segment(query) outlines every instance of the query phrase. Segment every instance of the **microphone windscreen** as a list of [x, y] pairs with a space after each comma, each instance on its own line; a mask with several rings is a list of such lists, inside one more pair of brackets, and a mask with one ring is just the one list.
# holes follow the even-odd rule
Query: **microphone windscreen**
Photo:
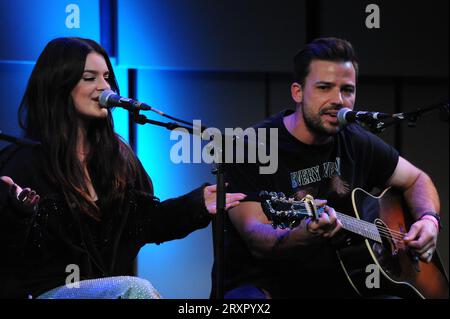
[[343, 125], [347, 124], [346, 113], [352, 110], [348, 108], [343, 108], [339, 110], [337, 114], [338, 123], [342, 125]]
[[104, 108], [107, 108], [111, 106], [109, 105], [108, 104], [108, 100], [110, 96], [116, 94], [111, 90], [106, 90], [102, 92], [99, 97], [99, 105]]

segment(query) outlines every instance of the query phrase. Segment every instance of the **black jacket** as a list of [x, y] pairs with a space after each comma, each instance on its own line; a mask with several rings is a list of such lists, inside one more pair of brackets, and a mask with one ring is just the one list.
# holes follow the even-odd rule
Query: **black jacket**
[[204, 205], [203, 186], [183, 196], [161, 202], [154, 196], [151, 181], [141, 164], [137, 182], [126, 191], [125, 200], [112, 210], [110, 205], [98, 203], [103, 217], [99, 223], [85, 214], [79, 213], [75, 207], [70, 208], [60, 190], [48, 182], [43, 173], [42, 164], [43, 157], [39, 148], [9, 146], [0, 152], [0, 176], [9, 176], [20, 186], [33, 188], [41, 197], [38, 210], [33, 214], [25, 214], [14, 208], [3, 182], [0, 191], [0, 298], [29, 298], [66, 283], [66, 277], [70, 274], [69, 265], [77, 265], [80, 270], [81, 280], [122, 275], [131, 275], [133, 262], [141, 247], [148, 243], [157, 243], [185, 237], [194, 230], [205, 227], [209, 224], [211, 217]]

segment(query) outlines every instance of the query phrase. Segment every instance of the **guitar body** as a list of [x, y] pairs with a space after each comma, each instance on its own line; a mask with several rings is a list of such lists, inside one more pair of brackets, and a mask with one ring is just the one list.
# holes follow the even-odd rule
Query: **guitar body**
[[357, 241], [358, 243], [347, 242], [347, 245], [337, 250], [338, 257], [349, 281], [358, 294], [365, 297], [385, 295], [397, 296], [403, 298], [448, 298], [448, 278], [436, 252], [430, 263], [420, 261], [414, 251], [400, 244], [401, 240], [397, 241], [395, 232], [406, 233], [412, 223], [412, 218], [404, 213], [401, 196], [391, 189], [386, 189], [378, 198], [361, 189], [356, 188], [351, 195], [356, 218], [373, 223], [379, 227], [380, 232], [388, 232], [382, 243], [367, 239]]

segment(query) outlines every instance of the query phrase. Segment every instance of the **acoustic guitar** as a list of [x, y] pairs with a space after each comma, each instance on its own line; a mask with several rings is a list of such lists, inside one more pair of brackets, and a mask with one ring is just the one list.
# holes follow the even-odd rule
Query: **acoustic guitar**
[[[355, 217], [338, 212], [336, 217], [341, 221], [343, 228], [356, 236], [359, 240], [349, 237], [340, 245], [336, 247], [337, 255], [349, 282], [358, 294], [364, 297], [384, 295], [393, 295], [403, 298], [423, 298], [440, 299], [449, 297], [449, 292], [448, 278], [436, 252], [429, 263], [422, 262], [414, 250], [405, 245], [403, 239], [413, 221], [410, 214], [404, 208], [401, 193], [391, 188], [386, 189], [379, 196], [375, 196], [358, 187], [352, 191], [352, 201]], [[292, 228], [297, 226], [306, 216], [316, 220], [324, 211], [322, 207], [317, 207], [312, 197], [308, 196], [300, 202], [290, 198], [286, 198], [283, 193], [268, 192], [262, 191], [260, 195], [264, 212], [274, 227], [284, 228], [288, 227]]]

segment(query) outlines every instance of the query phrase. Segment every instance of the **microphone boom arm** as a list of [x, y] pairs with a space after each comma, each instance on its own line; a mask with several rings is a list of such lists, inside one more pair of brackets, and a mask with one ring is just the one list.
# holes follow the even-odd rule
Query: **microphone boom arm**
[[387, 122], [381, 121], [371, 123], [370, 128], [372, 132], [376, 133], [380, 133], [386, 128], [395, 124], [401, 121], [408, 120], [408, 127], [414, 127], [417, 121], [422, 115], [438, 109], [442, 112], [441, 115], [442, 120], [448, 122], [449, 116], [449, 102], [441, 102], [436, 104], [435, 104], [425, 108], [418, 108], [414, 111], [410, 112], [405, 112], [393, 114], [392, 120]]
[[398, 113], [393, 114], [391, 119], [387, 122], [383, 121], [377, 121], [375, 120], [371, 123], [369, 125], [370, 130], [374, 133], [379, 133], [383, 131], [388, 127], [398, 123], [398, 122], [406, 120], [408, 121], [408, 127], [412, 127], [416, 126], [417, 121], [422, 115], [438, 109], [441, 111], [441, 118], [443, 121], [448, 122], [449, 116], [449, 102], [442, 102], [423, 108], [417, 108], [415, 111]]
[[193, 134], [193, 129], [192, 127], [188, 127], [175, 122], [163, 122], [149, 119], [144, 115], [140, 114], [137, 112], [133, 112], [133, 120], [138, 124], [142, 124], [140, 125], [146, 124], [150, 124], [159, 126], [164, 127], [169, 130], [173, 130], [177, 128], [183, 128], [187, 130], [192, 134]]

